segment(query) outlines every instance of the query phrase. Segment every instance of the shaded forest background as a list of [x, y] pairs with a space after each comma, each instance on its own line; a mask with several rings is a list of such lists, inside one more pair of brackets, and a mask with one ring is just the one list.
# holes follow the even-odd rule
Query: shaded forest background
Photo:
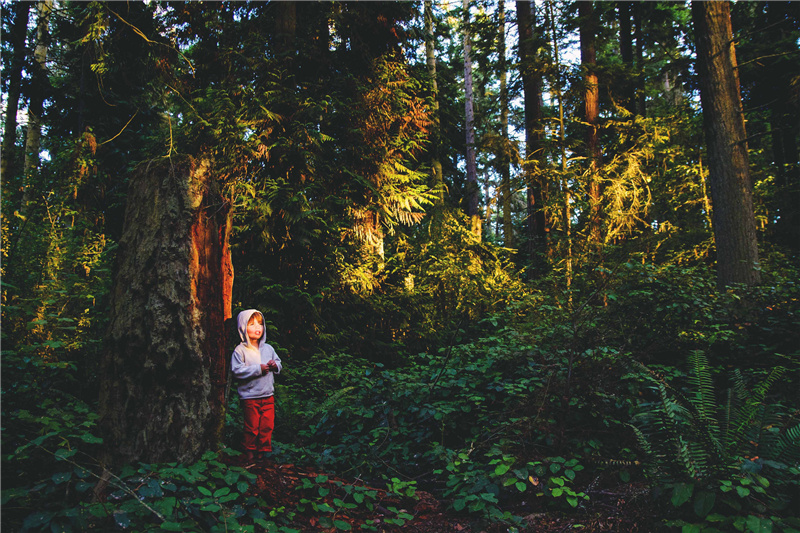
[[[800, 5], [796, 2], [214, 2], [2, 2], [2, 525], [12, 531], [154, 530], [225, 531], [374, 530], [424, 528], [413, 504], [431, 496], [475, 529], [534, 530], [545, 517], [565, 517], [573, 527], [601, 530], [800, 531], [795, 503], [800, 497], [800, 286], [800, 155]], [[247, 307], [263, 311], [268, 338], [285, 363], [277, 384], [276, 462], [322, 472], [293, 487], [291, 503], [267, 497], [256, 475], [237, 461], [241, 414], [225, 365], [237, 340], [225, 321]]]

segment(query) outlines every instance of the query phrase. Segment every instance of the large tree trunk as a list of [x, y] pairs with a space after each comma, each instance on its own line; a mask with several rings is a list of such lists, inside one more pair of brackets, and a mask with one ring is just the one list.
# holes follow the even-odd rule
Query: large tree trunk
[[31, 88], [28, 109], [28, 122], [25, 149], [22, 212], [27, 213], [27, 207], [31, 200], [31, 189], [33, 182], [38, 174], [43, 105], [49, 83], [46, 71], [46, 62], [49, 43], [49, 21], [52, 8], [52, 0], [41, 0], [38, 4], [38, 16], [36, 40], [36, 46], [34, 52], [34, 60], [32, 64]]
[[587, 133], [587, 154], [590, 164], [589, 182], [588, 186], [590, 207], [589, 221], [591, 241], [598, 245], [602, 244], [601, 221], [601, 198], [602, 194], [599, 178], [599, 171], [602, 164], [601, 160], [602, 154], [598, 135], [599, 121], [599, 90], [596, 60], [596, 38], [598, 24], [592, 1], [579, 2], [581, 63], [584, 70], [584, 84], [585, 121], [589, 125]]
[[546, 237], [548, 229], [544, 208], [544, 193], [546, 189], [541, 179], [535, 175], [542, 158], [542, 136], [541, 132], [542, 104], [542, 76], [536, 57], [536, 49], [533, 28], [534, 17], [530, 0], [516, 1], [518, 24], [520, 64], [520, 72], [523, 84], [526, 143], [524, 169], [527, 193], [527, 216], [528, 254], [534, 264], [536, 256], [543, 257], [546, 253], [547, 241]]
[[718, 285], [725, 286], [734, 283], [757, 284], [760, 279], [758, 267], [759, 263], [746, 136], [730, 17], [729, 1], [693, 1], [692, 11], [697, 51], [697, 68], [700, 84], [705, 133], [709, 157], [709, 179], [711, 190], [713, 227], [717, 252]]
[[14, 8], [15, 13], [14, 24], [8, 39], [13, 51], [11, 70], [9, 74], [7, 109], [6, 107], [2, 152], [0, 156], [0, 175], [8, 180], [8, 171], [14, 167], [18, 105], [21, 92], [21, 79], [26, 50], [25, 45], [30, 4], [28, 2], [18, 1]]
[[123, 234], [119, 245], [117, 270], [111, 296], [110, 318], [101, 368], [100, 420], [108, 463], [194, 461], [206, 450], [219, 442], [224, 421], [227, 364], [225, 320], [231, 317], [231, 294], [233, 273], [228, 242], [231, 222], [228, 204], [220, 195], [208, 161], [183, 157], [143, 165], [131, 176]]
[[482, 231], [479, 210], [479, 195], [480, 191], [477, 179], [476, 147], [474, 123], [473, 88], [473, 80], [471, 58], [471, 37], [469, 29], [469, 0], [463, 0], [464, 18], [463, 36], [465, 101], [466, 163], [467, 201], [467, 213], [470, 218], [473, 233], [480, 238]]

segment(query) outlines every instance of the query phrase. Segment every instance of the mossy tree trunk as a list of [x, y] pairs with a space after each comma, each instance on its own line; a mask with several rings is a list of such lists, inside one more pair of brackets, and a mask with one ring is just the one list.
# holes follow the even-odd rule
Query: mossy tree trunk
[[106, 463], [192, 461], [219, 442], [224, 421], [227, 362], [225, 320], [231, 317], [231, 293], [233, 274], [228, 243], [231, 224], [229, 205], [221, 196], [209, 160], [180, 157], [142, 165], [131, 177], [123, 233], [119, 246], [117, 270], [111, 296], [110, 320], [101, 367], [100, 426], [104, 437]]

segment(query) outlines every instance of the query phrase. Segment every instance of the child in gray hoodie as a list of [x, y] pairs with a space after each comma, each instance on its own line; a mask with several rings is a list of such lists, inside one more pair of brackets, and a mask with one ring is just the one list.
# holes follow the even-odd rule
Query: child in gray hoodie
[[266, 337], [263, 315], [253, 308], [239, 313], [237, 319], [239, 335], [242, 341], [233, 351], [231, 365], [233, 376], [239, 380], [238, 393], [242, 401], [244, 420], [243, 447], [245, 451], [245, 460], [252, 461], [256, 453], [267, 453], [272, 451], [271, 439], [274, 426], [274, 374], [279, 374], [283, 366], [273, 347], [265, 343]]

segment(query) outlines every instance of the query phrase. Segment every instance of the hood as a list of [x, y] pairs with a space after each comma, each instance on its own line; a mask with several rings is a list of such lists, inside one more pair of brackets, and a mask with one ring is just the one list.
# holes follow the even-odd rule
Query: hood
[[[260, 311], [254, 309], [249, 309], [239, 313], [237, 319], [238, 330], [240, 338], [243, 343], [247, 344], [247, 333], [246, 331], [248, 322], [253, 314]], [[266, 339], [266, 326], [262, 330], [262, 335], [259, 341], [259, 346], [265, 343]]]

